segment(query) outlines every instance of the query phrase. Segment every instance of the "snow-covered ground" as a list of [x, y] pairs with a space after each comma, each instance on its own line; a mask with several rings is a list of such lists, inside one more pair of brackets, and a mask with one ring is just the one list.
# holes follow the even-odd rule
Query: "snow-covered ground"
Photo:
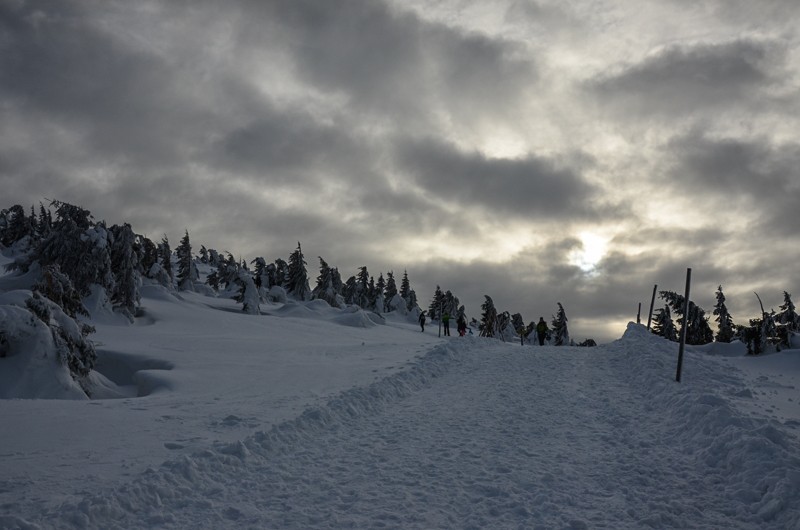
[[[735, 347], [687, 350], [681, 384], [674, 381], [678, 346], [648, 334], [642, 326], [631, 324], [618, 341], [595, 348], [541, 347], [473, 337], [438, 338], [435, 325], [423, 332], [402, 316], [387, 315], [385, 321], [362, 312], [342, 312], [318, 302], [262, 305], [263, 316], [245, 315], [233, 301], [187, 293], [173, 294], [154, 286], [143, 288], [144, 315], [132, 326], [111, 318], [96, 319], [100, 399], [0, 399], [0, 528], [800, 528], [800, 395], [800, 351], [792, 350], [753, 359]], [[11, 385], [3, 367], [11, 358], [0, 359], [0, 385]]]

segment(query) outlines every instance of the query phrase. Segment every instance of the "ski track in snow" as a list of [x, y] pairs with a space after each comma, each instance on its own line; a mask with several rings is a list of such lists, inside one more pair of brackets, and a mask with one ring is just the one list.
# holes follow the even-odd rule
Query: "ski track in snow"
[[38, 514], [34, 506], [23, 507], [27, 517], [0, 516], [0, 527], [13, 528], [722, 528], [796, 528], [799, 524], [797, 503], [800, 481], [796, 436], [774, 420], [744, 416], [719, 395], [734, 396], [746, 386], [739, 374], [715, 358], [688, 356], [683, 384], [673, 382], [674, 347], [636, 335], [599, 348], [520, 347], [479, 338], [455, 338], [431, 351], [414, 366], [370, 385], [341, 393], [324, 406], [309, 408], [299, 417], [236, 443], [220, 445], [169, 462], [107, 492], [86, 492], [82, 498]]

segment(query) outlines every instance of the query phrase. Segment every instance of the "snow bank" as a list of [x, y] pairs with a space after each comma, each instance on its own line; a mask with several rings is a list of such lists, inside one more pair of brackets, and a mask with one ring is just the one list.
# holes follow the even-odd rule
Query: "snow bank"
[[669, 426], [673, 438], [664, 442], [683, 448], [711, 471], [708, 480], [719, 489], [721, 497], [736, 499], [742, 503], [730, 506], [736, 518], [755, 527], [766, 525], [783, 528], [800, 528], [800, 517], [796, 504], [800, 494], [800, 460], [797, 456], [797, 438], [778, 422], [770, 419], [747, 417], [731, 404], [731, 397], [746, 397], [752, 394], [740, 372], [729, 366], [721, 366], [719, 359], [694, 352], [689, 347], [685, 354], [681, 383], [674, 382], [678, 345], [653, 335], [643, 326], [631, 323], [622, 338], [606, 347], [620, 350], [623, 355], [614, 360], [620, 370], [628, 371], [631, 381], [653, 408], [653, 413]]
[[13, 291], [0, 294], [0, 334], [4, 356], [0, 361], [0, 399], [88, 399], [84, 392], [71, 376], [69, 369], [59, 358], [58, 351], [50, 328], [25, 308], [25, 301], [31, 297], [31, 291]]

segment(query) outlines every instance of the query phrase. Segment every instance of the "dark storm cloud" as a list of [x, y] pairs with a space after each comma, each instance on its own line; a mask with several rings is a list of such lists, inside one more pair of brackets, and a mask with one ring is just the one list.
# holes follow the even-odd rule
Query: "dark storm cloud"
[[[434, 104], [441, 110], [448, 110], [458, 121], [466, 117], [460, 111], [469, 110], [469, 117], [474, 120], [489, 110], [505, 109], [511, 113], [537, 76], [530, 57], [522, 57], [519, 46], [501, 39], [460, 31], [438, 24], [423, 21], [413, 14], [394, 10], [385, 3], [368, 0], [347, 0], [338, 3], [313, 0], [299, 1], [258, 3], [257, 7], [266, 25], [280, 35], [302, 79], [319, 89], [347, 95], [355, 112], [388, 117], [396, 124], [403, 121], [421, 126], [436, 116], [430, 113], [430, 105]], [[241, 36], [247, 43], [261, 42], [270, 35], [260, 27], [253, 27]]]
[[0, 95], [19, 112], [27, 113], [30, 120], [58, 122], [77, 137], [85, 137], [92, 149], [120, 155], [147, 153], [140, 161], [149, 163], [174, 159], [174, 144], [163, 140], [188, 130], [184, 105], [173, 82], [175, 77], [168, 64], [151, 54], [145, 54], [120, 45], [115, 36], [98, 28], [88, 4], [74, 4], [55, 2], [24, 2], [20, 3], [5, 3], [0, 18], [3, 37], [0, 41], [0, 69], [3, 73]]
[[587, 87], [603, 102], [610, 102], [634, 114], [669, 113], [691, 113], [725, 106], [751, 98], [767, 86], [781, 82], [784, 48], [781, 43], [772, 41], [737, 40], [733, 42], [671, 46], [645, 59], [639, 63], [620, 66], [608, 73], [589, 81]]
[[611, 213], [611, 209], [600, 201], [599, 191], [585, 180], [575, 169], [550, 159], [531, 155], [516, 159], [494, 159], [477, 152], [462, 153], [455, 146], [431, 139], [425, 141], [415, 140], [398, 141], [395, 151], [395, 162], [399, 172], [411, 176], [420, 188], [447, 201], [456, 201], [466, 206], [477, 206], [487, 211], [535, 219], [554, 218], [584, 219], [597, 217], [601, 213]]
[[800, 144], [775, 144], [768, 138], [764, 137], [748, 140], [732, 138], [711, 138], [701, 132], [695, 131], [675, 138], [666, 147], [667, 158], [675, 162], [668, 172], [675, 189], [694, 189], [705, 195], [714, 196], [722, 208], [726, 204], [737, 208], [748, 214], [759, 213], [761, 220], [758, 229], [765, 238], [788, 237], [798, 239], [800, 232], [800, 218], [796, 213], [800, 204]]

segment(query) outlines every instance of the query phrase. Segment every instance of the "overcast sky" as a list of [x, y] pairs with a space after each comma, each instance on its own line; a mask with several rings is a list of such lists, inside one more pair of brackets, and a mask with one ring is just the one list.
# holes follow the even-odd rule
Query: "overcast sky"
[[574, 338], [617, 339], [641, 302], [646, 314], [653, 285], [683, 293], [687, 266], [693, 269], [692, 299], [711, 314], [716, 286], [722, 285], [735, 321], [743, 323], [760, 312], [753, 291], [777, 310], [786, 289], [800, 300], [800, 47], [800, 3], [795, 0], [452, 0], [50, 1], [0, 0], [0, 208], [57, 199], [83, 206], [110, 224], [129, 222], [137, 232], [158, 240], [165, 233], [175, 246], [188, 228], [194, 248], [205, 246], [246, 258], [286, 259], [301, 241], [314, 287], [320, 255], [347, 278], [365, 264], [373, 275], [406, 270], [424, 308], [437, 284], [461, 298], [471, 316], [479, 317], [483, 294], [491, 295], [500, 311], [521, 312], [526, 321], [552, 316], [563, 302]]

